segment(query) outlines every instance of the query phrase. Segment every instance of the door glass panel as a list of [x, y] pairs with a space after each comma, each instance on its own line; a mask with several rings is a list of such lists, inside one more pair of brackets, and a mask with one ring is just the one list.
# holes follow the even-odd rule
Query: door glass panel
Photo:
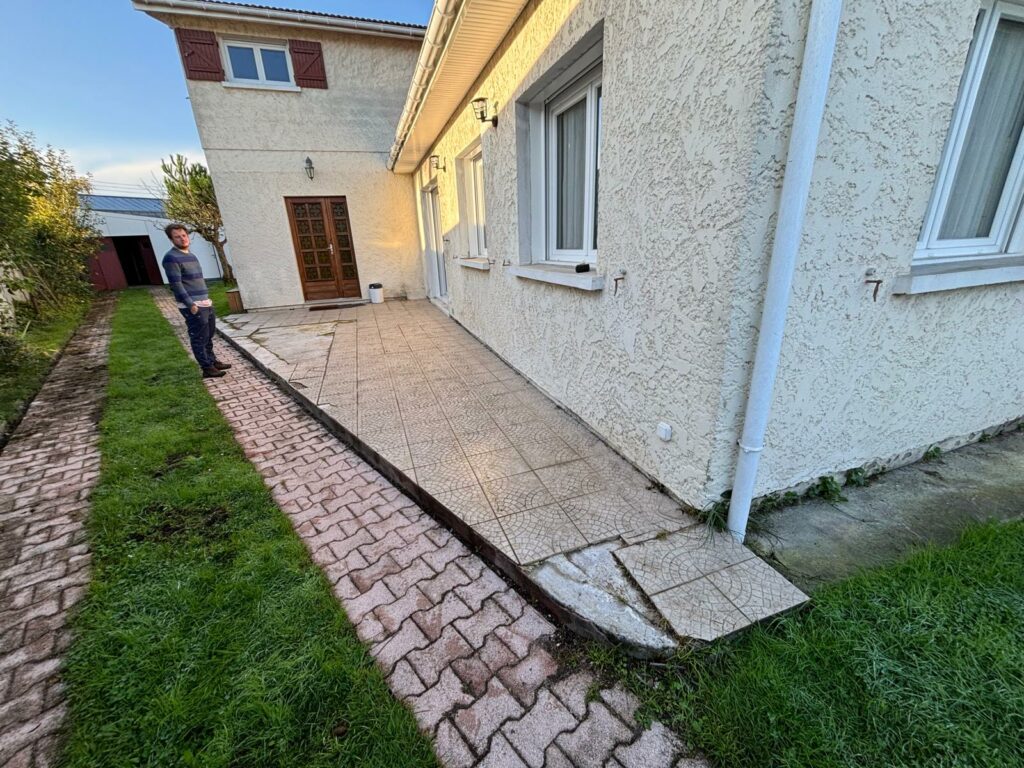
[[303, 253], [303, 263], [308, 266], [314, 265], [315, 261], [313, 254], [307, 253]]
[[308, 250], [313, 249], [312, 238], [308, 236], [300, 236], [300, 248], [304, 250]]
[[322, 213], [321, 204], [312, 203], [308, 205], [309, 210], [309, 214], [310, 218], [317, 219], [322, 219]]
[[[303, 218], [307, 216], [307, 207], [305, 204], [301, 204], [295, 203], [293, 206], [294, 215], [298, 218]], [[305, 225], [308, 227], [308, 224]]]
[[314, 267], [306, 267], [305, 270], [305, 275], [307, 280], [313, 281], [317, 280], [317, 269]]
[[314, 241], [315, 247], [319, 249], [325, 249], [328, 247], [327, 238], [324, 236], [314, 236]]
[[324, 224], [321, 220], [314, 219], [311, 223], [313, 233], [321, 235], [325, 233]]
[[352, 279], [356, 279], [357, 275], [356, 269], [353, 265], [349, 264], [342, 264], [342, 277], [348, 280]]
[[320, 265], [324, 265], [331, 266], [331, 261], [329, 252], [325, 251], [318, 251], [317, 254], [317, 260]]
[[296, 227], [297, 231], [300, 235], [305, 234], [309, 234], [310, 230], [308, 222], [300, 220], [296, 222]]

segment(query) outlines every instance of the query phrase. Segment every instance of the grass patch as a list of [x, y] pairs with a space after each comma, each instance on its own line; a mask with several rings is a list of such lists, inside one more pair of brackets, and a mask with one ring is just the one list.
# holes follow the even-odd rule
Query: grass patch
[[52, 311], [41, 317], [36, 315], [28, 305], [17, 305], [15, 323], [18, 337], [21, 341], [21, 350], [10, 359], [5, 359], [0, 367], [0, 438], [6, 436], [40, 388], [56, 357], [71, 337], [83, 318], [89, 306], [88, 302], [72, 302], [62, 309]]
[[223, 317], [231, 314], [229, 307], [226, 293], [228, 289], [236, 287], [234, 284], [227, 284], [222, 279], [206, 280], [210, 299], [212, 300], [217, 317]]
[[429, 742], [419, 734], [411, 713], [394, 698], [305, 549], [236, 442], [188, 356], [145, 291], [124, 292], [113, 320], [108, 397], [101, 426], [102, 469], [88, 526], [94, 579], [74, 621], [75, 640], [66, 659], [71, 725], [63, 764], [70, 766], [130, 765], [221, 766], [435, 766]]
[[608, 678], [621, 680], [644, 700], [643, 717], [662, 720], [708, 753], [717, 767], [775, 766], [816, 768], [878, 766], [1021, 766], [1024, 753], [1024, 545], [1024, 523], [992, 524], [969, 529], [953, 547], [925, 549], [896, 566], [875, 570], [818, 591], [811, 610], [748, 631], [735, 640], [680, 654], [664, 665], [638, 664], [611, 650], [588, 645], [576, 653]]

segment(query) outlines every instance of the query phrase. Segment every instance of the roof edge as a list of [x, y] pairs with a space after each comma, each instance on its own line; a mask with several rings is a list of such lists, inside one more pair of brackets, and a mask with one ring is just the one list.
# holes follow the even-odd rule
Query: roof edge
[[390, 151], [387, 163], [388, 169], [394, 171], [432, 86], [445, 50], [457, 25], [455, 23], [465, 4], [465, 0], [436, 0], [427, 28], [424, 40], [416, 65], [415, 72], [398, 125], [394, 143]]
[[132, 0], [133, 8], [151, 15], [157, 13], [180, 16], [235, 21], [242, 21], [282, 26], [313, 28], [355, 34], [412, 40], [422, 39], [427, 31], [423, 26], [394, 22], [368, 20], [326, 15], [300, 11], [216, 2], [205, 0]]

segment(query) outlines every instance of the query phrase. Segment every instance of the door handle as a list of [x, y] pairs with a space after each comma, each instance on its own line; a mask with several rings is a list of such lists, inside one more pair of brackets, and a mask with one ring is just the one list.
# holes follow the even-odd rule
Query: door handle
[[333, 247], [333, 243], [331, 243], [329, 242], [328, 246], [329, 252], [332, 256], [334, 251]]

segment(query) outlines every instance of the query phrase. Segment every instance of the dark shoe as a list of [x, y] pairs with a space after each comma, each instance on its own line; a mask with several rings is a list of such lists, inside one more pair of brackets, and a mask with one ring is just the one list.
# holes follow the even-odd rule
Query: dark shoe
[[225, 372], [215, 367], [211, 367], [202, 369], [203, 378], [214, 378], [223, 377], [226, 375]]
[[231, 368], [233, 364], [226, 363], [216, 360], [213, 362], [213, 367], [219, 370], [226, 370]]

